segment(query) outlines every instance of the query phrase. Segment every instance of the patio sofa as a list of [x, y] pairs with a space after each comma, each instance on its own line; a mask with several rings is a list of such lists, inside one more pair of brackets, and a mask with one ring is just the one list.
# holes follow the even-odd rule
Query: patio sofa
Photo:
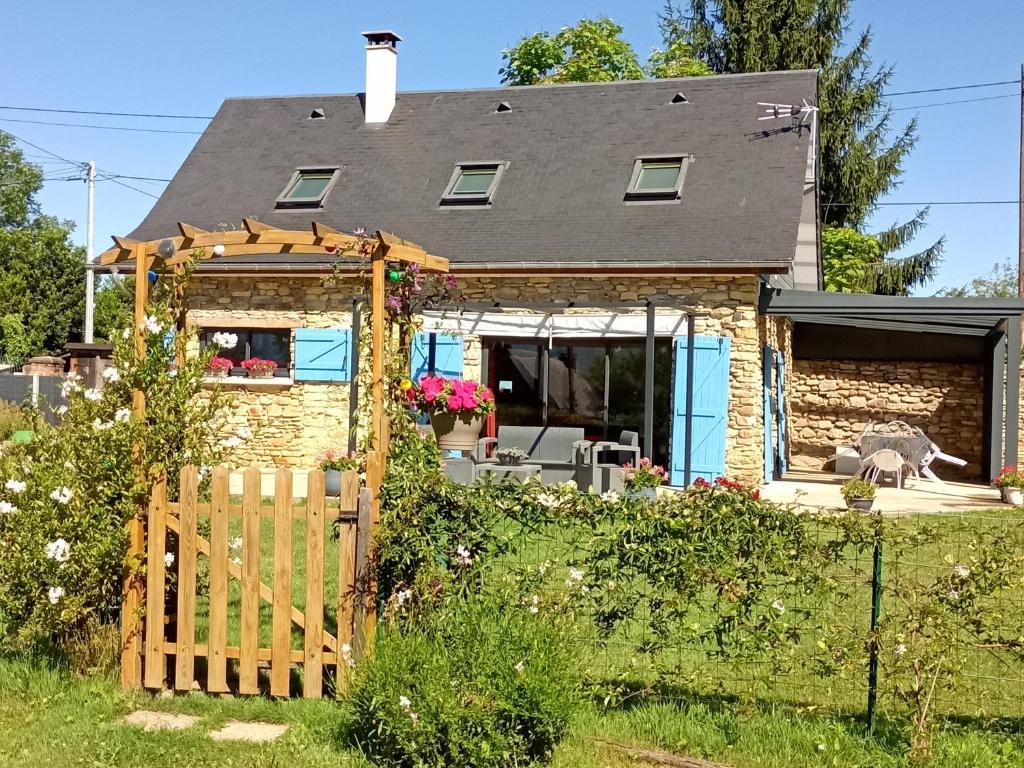
[[590, 442], [584, 439], [584, 428], [564, 427], [499, 426], [497, 437], [486, 437], [479, 440], [473, 458], [477, 464], [496, 463], [495, 451], [507, 448], [518, 448], [528, 455], [524, 463], [541, 465], [541, 482], [545, 484], [577, 480], [577, 472], [584, 461], [583, 452]]

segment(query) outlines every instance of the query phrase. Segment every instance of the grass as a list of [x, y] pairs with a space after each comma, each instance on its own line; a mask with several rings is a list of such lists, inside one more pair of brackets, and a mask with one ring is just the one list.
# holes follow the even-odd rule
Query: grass
[[[224, 699], [193, 695], [168, 699], [120, 692], [114, 680], [106, 677], [77, 678], [63, 670], [20, 659], [0, 659], [0, 764], [6, 768], [33, 768], [50, 765], [113, 768], [165, 768], [223, 766], [309, 768], [326, 766], [368, 768], [360, 753], [344, 745], [346, 710], [344, 701], [273, 701], [264, 698]], [[607, 711], [587, 707], [553, 758], [553, 768], [625, 768], [639, 764], [608, 746], [610, 742], [705, 758], [739, 768], [867, 767], [898, 768], [909, 765], [894, 727], [881, 727], [877, 738], [868, 737], [857, 721], [754, 707], [705, 704], [660, 703]], [[956, 729], [938, 734], [931, 766], [940, 768], [1024, 768], [1024, 739], [1019, 735]], [[212, 742], [205, 734], [230, 719], [280, 721], [290, 726], [284, 737], [269, 746]], [[199, 715], [200, 723], [187, 731], [148, 733], [120, 724], [121, 718], [138, 707]]]

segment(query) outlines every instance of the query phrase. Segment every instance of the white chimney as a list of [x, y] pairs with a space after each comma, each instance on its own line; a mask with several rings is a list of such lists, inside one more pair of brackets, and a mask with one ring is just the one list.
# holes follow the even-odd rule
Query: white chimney
[[366, 46], [365, 119], [366, 124], [379, 124], [387, 122], [396, 102], [397, 76], [397, 43], [403, 39], [391, 30], [362, 32], [368, 42]]

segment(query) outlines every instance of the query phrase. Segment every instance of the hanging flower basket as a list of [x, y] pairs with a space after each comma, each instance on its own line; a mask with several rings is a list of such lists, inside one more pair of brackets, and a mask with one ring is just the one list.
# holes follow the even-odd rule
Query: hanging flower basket
[[449, 379], [436, 376], [426, 376], [417, 384], [410, 386], [400, 386], [408, 399], [417, 409], [428, 413], [439, 447], [443, 450], [454, 450], [469, 451], [475, 448], [486, 415], [494, 410], [494, 398], [490, 389], [473, 380]]

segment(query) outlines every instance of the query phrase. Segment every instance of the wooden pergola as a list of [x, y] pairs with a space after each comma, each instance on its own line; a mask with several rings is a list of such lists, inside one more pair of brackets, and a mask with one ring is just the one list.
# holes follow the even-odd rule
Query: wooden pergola
[[[149, 296], [149, 271], [179, 271], [189, 260], [277, 254], [318, 254], [333, 253], [368, 258], [371, 264], [371, 315], [372, 321], [371, 449], [367, 456], [367, 486], [371, 495], [370, 530], [379, 524], [380, 489], [386, 466], [388, 431], [384, 402], [385, 310], [385, 263], [391, 261], [414, 264], [429, 270], [448, 272], [448, 260], [426, 253], [421, 247], [389, 233], [378, 231], [371, 238], [358, 237], [312, 221], [310, 230], [285, 230], [251, 219], [243, 219], [242, 230], [210, 232], [185, 223], [178, 223], [179, 234], [155, 240], [140, 241], [113, 236], [115, 246], [99, 255], [99, 264], [106, 266], [132, 262], [135, 276], [134, 317], [134, 350], [137, 361], [146, 355], [146, 308]], [[136, 577], [134, 565], [145, 553], [144, 508], [129, 523], [129, 544], [123, 579], [121, 683], [127, 688], [141, 685], [141, 623], [139, 615], [144, 599], [141, 582]], [[376, 626], [376, 585], [371, 583], [367, 600], [365, 629], [367, 648], [371, 648]], [[137, 389], [133, 393], [133, 409], [137, 419], [145, 418], [145, 393]], [[177, 348], [179, 361], [185, 355], [180, 333]], [[180, 329], [184, 327], [184, 315], [176, 319]], [[141, 453], [136, 454], [141, 472]], [[366, 244], [373, 245], [367, 253]]]

